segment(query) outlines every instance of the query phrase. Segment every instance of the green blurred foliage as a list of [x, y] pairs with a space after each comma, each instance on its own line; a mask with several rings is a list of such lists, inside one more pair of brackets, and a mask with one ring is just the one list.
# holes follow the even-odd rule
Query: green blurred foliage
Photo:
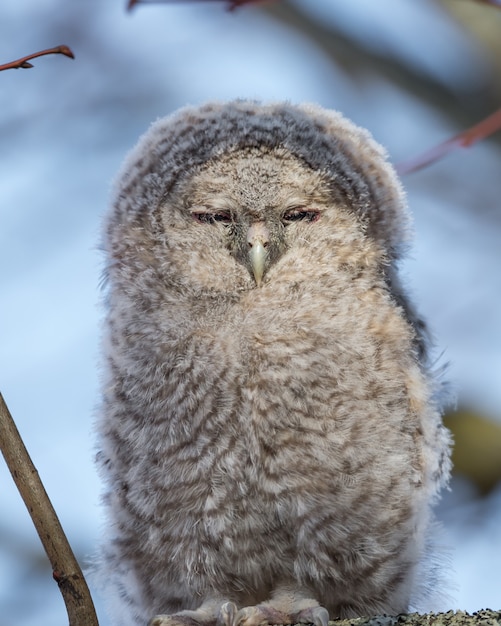
[[473, 482], [478, 489], [481, 495], [487, 495], [501, 480], [501, 424], [495, 422], [470, 410], [459, 410], [458, 412], [447, 414], [444, 420], [447, 427], [453, 432], [454, 446], [452, 458], [454, 467], [454, 472], [465, 476]]

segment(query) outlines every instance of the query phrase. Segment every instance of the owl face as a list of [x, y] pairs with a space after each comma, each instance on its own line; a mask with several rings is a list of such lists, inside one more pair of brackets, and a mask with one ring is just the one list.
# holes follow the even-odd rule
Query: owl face
[[161, 207], [162, 225], [166, 235], [166, 245], [176, 247], [176, 275], [186, 275], [192, 286], [194, 278], [198, 286], [217, 290], [233, 288], [244, 290], [259, 288], [273, 280], [272, 268], [279, 274], [280, 264], [287, 260], [288, 253], [294, 249], [298, 274], [301, 266], [300, 251], [311, 251], [327, 238], [335, 238], [343, 222], [349, 222], [351, 231], [356, 232], [359, 239], [363, 234], [363, 228], [336, 199], [328, 180], [319, 171], [315, 171], [285, 150], [261, 150], [256, 148], [232, 152], [211, 160], [185, 181], [181, 182]]
[[174, 306], [180, 298], [192, 300], [224, 296], [236, 301], [243, 290], [257, 294], [285, 283], [294, 284], [346, 272], [356, 277], [362, 267], [380, 270], [382, 263], [392, 266], [406, 249], [409, 221], [402, 189], [382, 150], [363, 129], [359, 129], [337, 113], [311, 105], [294, 106], [281, 103], [267, 105], [238, 101], [224, 104], [210, 103], [199, 108], [188, 107], [154, 124], [130, 154], [117, 181], [114, 206], [107, 219], [104, 247], [108, 253], [107, 276], [124, 285], [137, 306], [148, 292], [150, 309], [158, 307], [163, 300]]

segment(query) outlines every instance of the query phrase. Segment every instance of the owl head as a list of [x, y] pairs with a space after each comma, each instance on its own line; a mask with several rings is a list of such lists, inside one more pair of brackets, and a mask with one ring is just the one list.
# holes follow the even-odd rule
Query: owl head
[[230, 283], [240, 289], [253, 289], [271, 280], [275, 266], [295, 247], [308, 245], [311, 254], [321, 255], [321, 250], [351, 245], [350, 238], [367, 238], [374, 242], [390, 265], [400, 257], [407, 244], [409, 218], [401, 185], [383, 150], [366, 131], [354, 125], [339, 113], [308, 104], [297, 106], [285, 103], [266, 104], [239, 100], [226, 103], [209, 103], [199, 107], [187, 107], [154, 123], [127, 157], [116, 184], [113, 205], [106, 223], [106, 247], [110, 261], [109, 268], [156, 268], [156, 279], [180, 286], [199, 284], [221, 290]]

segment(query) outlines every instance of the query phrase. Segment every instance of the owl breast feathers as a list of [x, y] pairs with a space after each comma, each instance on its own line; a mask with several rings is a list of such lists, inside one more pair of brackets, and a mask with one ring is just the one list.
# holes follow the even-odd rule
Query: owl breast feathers
[[100, 568], [114, 623], [121, 625], [218, 626], [248, 626], [301, 622], [325, 626], [329, 618], [404, 612], [425, 587], [432, 506], [449, 475], [449, 435], [439, 420], [439, 386], [428, 368], [426, 332], [398, 280], [397, 264], [408, 244], [409, 219], [401, 187], [382, 150], [367, 133], [336, 113], [312, 106], [237, 101], [184, 109], [154, 124], [126, 159], [105, 224], [107, 308], [102, 406], [99, 419], [99, 464], [105, 483], [109, 530], [103, 544]]

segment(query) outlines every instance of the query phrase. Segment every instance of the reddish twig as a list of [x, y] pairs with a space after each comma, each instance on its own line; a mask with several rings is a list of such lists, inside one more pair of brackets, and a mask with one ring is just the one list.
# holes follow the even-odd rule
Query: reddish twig
[[0, 65], [0, 71], [10, 69], [17, 69], [21, 68], [26, 69], [34, 67], [29, 61], [35, 58], [51, 54], [62, 54], [73, 59], [74, 55], [70, 48], [64, 44], [53, 48], [43, 50], [26, 56], [11, 62]]
[[34, 524], [52, 566], [53, 574], [63, 596], [68, 614], [70, 626], [98, 626], [97, 618], [92, 600], [84, 577], [42, 483], [1, 394], [0, 395], [0, 449]]
[[501, 8], [501, 0], [477, 0], [475, 1], [479, 2], [493, 6], [498, 7], [496, 8]]
[[[256, 4], [266, 2], [277, 1], [275, 0], [196, 0], [200, 2], [203, 1], [207, 2], [216, 1], [225, 1], [227, 4], [227, 10], [232, 11], [243, 5], [248, 4]], [[133, 9], [136, 5], [141, 4], [165, 4], [177, 2], [178, 3], [186, 3], [196, 1], [194, 0], [128, 0], [127, 10], [129, 11]]]
[[423, 168], [440, 159], [450, 152], [458, 148], [468, 147], [500, 130], [501, 130], [501, 108], [477, 124], [454, 137], [440, 144], [418, 156], [402, 163], [396, 165], [397, 172], [401, 175], [411, 173]]

